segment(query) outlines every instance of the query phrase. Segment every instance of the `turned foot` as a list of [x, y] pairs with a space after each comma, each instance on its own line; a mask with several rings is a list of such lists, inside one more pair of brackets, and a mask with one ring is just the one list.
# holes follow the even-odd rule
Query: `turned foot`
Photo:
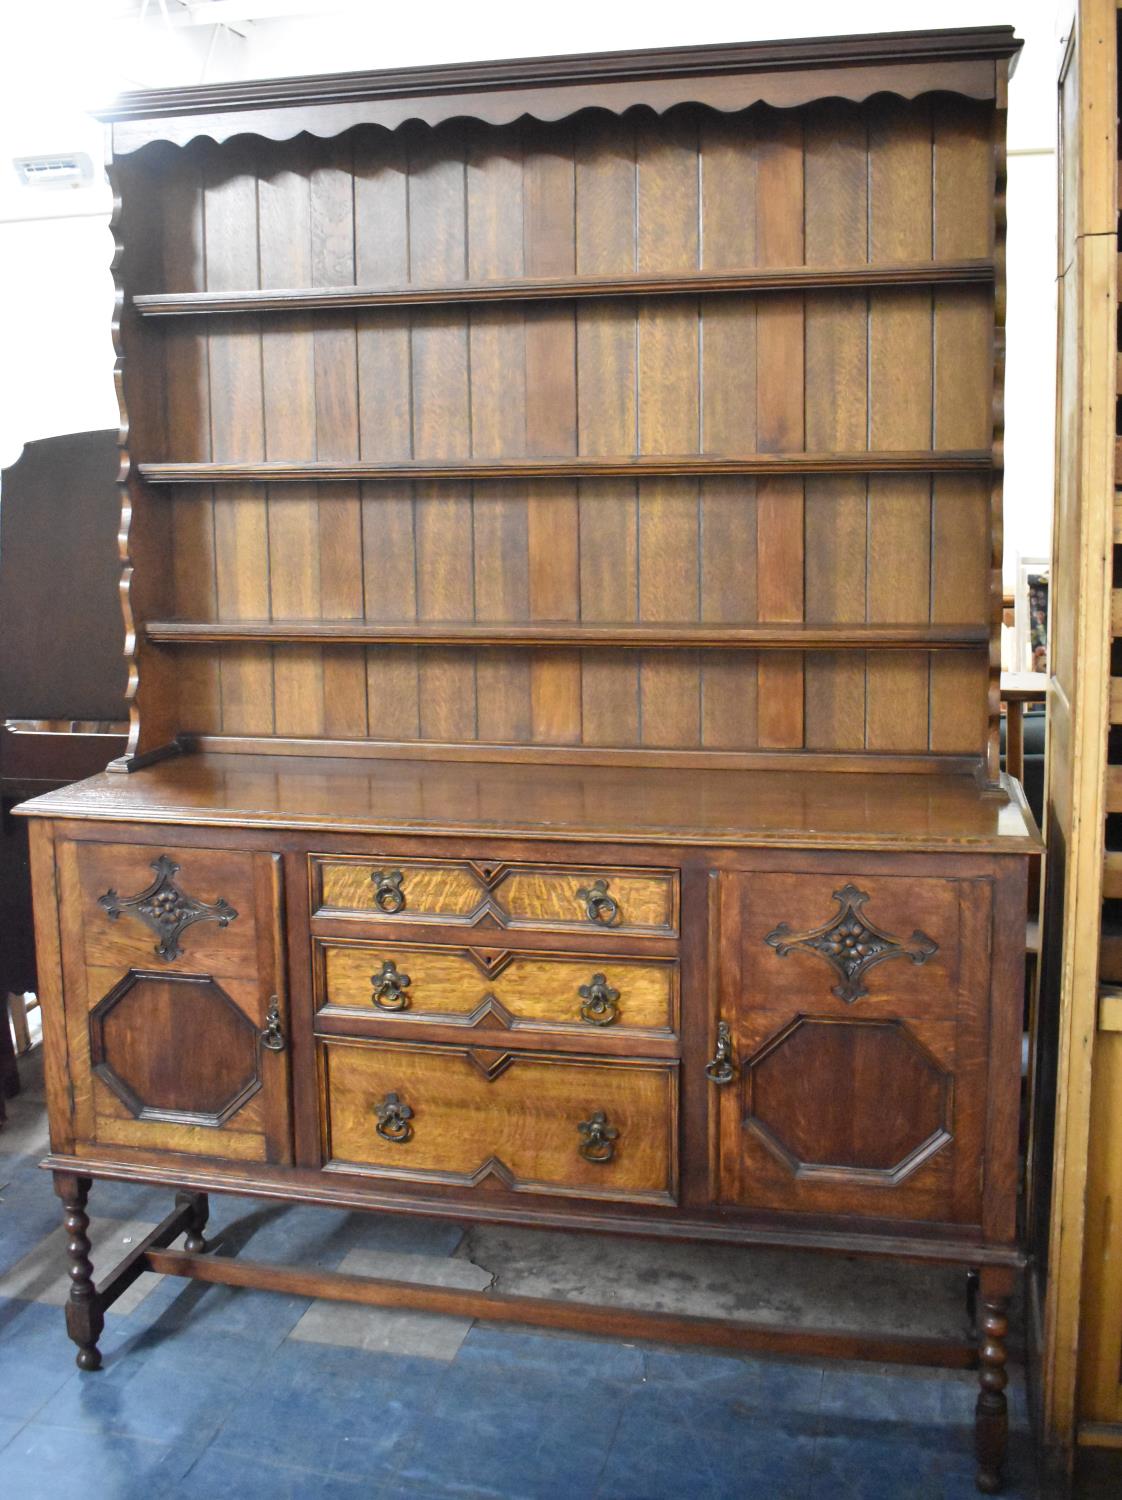
[[176, 1195], [176, 1207], [191, 1209], [191, 1218], [186, 1231], [184, 1247], [189, 1254], [204, 1254], [210, 1248], [203, 1234], [209, 1218], [209, 1203], [207, 1195], [183, 1192]]
[[95, 1371], [101, 1368], [101, 1356], [97, 1343], [104, 1324], [102, 1305], [94, 1284], [88, 1232], [89, 1219], [85, 1210], [91, 1181], [86, 1178], [61, 1176], [56, 1179], [56, 1189], [64, 1204], [64, 1225], [68, 1234], [67, 1252], [69, 1263], [70, 1290], [66, 1310], [67, 1333], [77, 1346], [76, 1364], [80, 1370]]
[[1001, 1490], [1003, 1481], [1002, 1471], [1007, 1449], [1008, 1432], [1007, 1401], [1005, 1396], [1009, 1297], [987, 1291], [983, 1277], [981, 1300], [981, 1326], [979, 1389], [975, 1418], [975, 1445], [978, 1466], [976, 1480], [978, 1490], [985, 1494], [996, 1494]]

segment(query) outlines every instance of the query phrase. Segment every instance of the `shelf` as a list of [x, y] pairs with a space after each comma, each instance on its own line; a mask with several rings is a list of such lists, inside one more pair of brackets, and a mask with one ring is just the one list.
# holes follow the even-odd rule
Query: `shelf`
[[837, 267], [757, 268], [723, 272], [702, 271], [671, 274], [519, 279], [430, 286], [279, 288], [225, 292], [201, 291], [136, 295], [133, 306], [145, 317], [174, 317], [238, 313], [299, 312], [338, 308], [366, 308], [622, 297], [679, 296], [739, 292], [975, 284], [990, 284], [995, 280], [992, 260], [971, 259], [946, 262], [913, 262], [878, 265], [860, 264]]
[[247, 482], [287, 483], [457, 480], [702, 477], [773, 475], [968, 472], [989, 473], [994, 465], [990, 449], [966, 450], [862, 451], [854, 453], [772, 453], [736, 456], [684, 455], [532, 458], [489, 460], [411, 460], [396, 462], [197, 462], [141, 463], [138, 473], [151, 484], [205, 484]]
[[307, 644], [408, 645], [669, 649], [673, 648], [825, 650], [955, 650], [988, 648], [990, 634], [986, 625], [863, 625], [761, 624], [730, 626], [711, 624], [583, 624], [572, 622], [522, 623], [461, 623], [273, 620], [225, 622], [161, 621], [148, 623], [145, 634], [151, 642], [176, 645], [269, 644]]

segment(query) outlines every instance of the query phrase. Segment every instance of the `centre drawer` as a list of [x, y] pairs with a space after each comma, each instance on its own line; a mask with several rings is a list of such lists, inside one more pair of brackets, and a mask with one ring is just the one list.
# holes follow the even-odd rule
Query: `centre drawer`
[[512, 1053], [489, 1049], [332, 1040], [320, 1044], [324, 1162], [329, 1170], [357, 1171], [407, 1180], [473, 1188], [493, 1177], [508, 1191], [664, 1203], [677, 1200], [677, 1073], [675, 1064]]
[[675, 870], [576, 866], [571, 867], [460, 860], [423, 860], [397, 857], [312, 856], [313, 914], [320, 916], [360, 916], [378, 921], [435, 923], [470, 926], [483, 922], [503, 928], [566, 931], [608, 930], [619, 934], [676, 936], [678, 931], [678, 874]]
[[443, 1024], [477, 1025], [490, 1014], [512, 1030], [525, 1029], [579, 1031], [594, 1036], [608, 1030], [668, 1036], [677, 1032], [678, 966], [672, 961], [539, 952], [516, 952], [486, 948], [314, 939], [317, 1010]]

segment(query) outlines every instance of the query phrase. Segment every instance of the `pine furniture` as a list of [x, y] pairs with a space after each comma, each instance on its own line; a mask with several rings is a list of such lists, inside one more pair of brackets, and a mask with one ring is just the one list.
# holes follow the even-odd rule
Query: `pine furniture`
[[1122, 1099], [1122, 936], [1118, 903], [1122, 896], [1122, 774], [1117, 725], [1122, 721], [1122, 600], [1118, 567], [1122, 531], [1119, 397], [1122, 393], [1118, 324], [1119, 14], [1115, 0], [1079, 0], [1072, 5], [1059, 74], [1059, 208], [1056, 510], [1053, 531], [1048, 753], [1045, 816], [1049, 848], [1045, 878], [1037, 1069], [1042, 1078], [1031, 1140], [1028, 1216], [1035, 1254], [1030, 1280], [1042, 1394], [1040, 1430], [1051, 1464], [1065, 1476], [1122, 1449], [1122, 1243], [1115, 1206], [1122, 1180], [1119, 1122]]
[[[1022, 795], [998, 765], [1004, 115], [1012, 31], [1002, 28], [467, 65], [130, 95], [111, 111], [122, 426], [122, 586], [132, 687], [130, 744], [105, 775], [30, 802], [55, 1175], [71, 1235], [70, 1330], [82, 1369], [96, 1369], [103, 1308], [145, 1268], [209, 1280], [631, 1336], [979, 1367], [978, 1485], [996, 1489], [1004, 1450], [1007, 1307], [1021, 1257], [1015, 1222], [1026, 862], [1040, 844]], [[977, 1273], [977, 1340], [807, 1332], [416, 1286], [206, 1256], [209, 1191], [469, 1219], [936, 1261]], [[94, 1285], [86, 1194], [98, 1176], [178, 1188], [176, 1210], [122, 1266]]]

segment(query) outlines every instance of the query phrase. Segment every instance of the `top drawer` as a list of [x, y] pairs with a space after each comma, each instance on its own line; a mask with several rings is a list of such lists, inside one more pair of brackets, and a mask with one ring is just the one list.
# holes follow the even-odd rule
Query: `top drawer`
[[501, 927], [549, 930], [609, 930], [623, 934], [673, 936], [678, 932], [678, 874], [672, 870], [520, 865], [492, 862], [312, 856], [314, 909], [316, 915], [360, 915], [378, 920], [472, 926], [487, 918]]

